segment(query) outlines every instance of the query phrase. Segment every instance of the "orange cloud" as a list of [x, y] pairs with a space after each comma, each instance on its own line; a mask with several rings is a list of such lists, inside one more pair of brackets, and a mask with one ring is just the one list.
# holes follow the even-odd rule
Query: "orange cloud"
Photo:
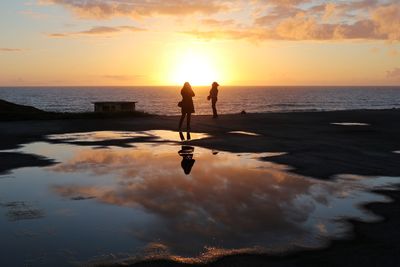
[[0, 48], [0, 52], [21, 52], [24, 50], [17, 48]]
[[97, 1], [77, 0], [41, 0], [40, 3], [45, 4], [57, 4], [62, 5], [71, 10], [77, 15], [81, 17], [102, 19], [117, 16], [127, 16], [131, 17], [150, 16], [157, 14], [164, 15], [187, 15], [197, 13], [209, 14], [218, 12], [226, 8], [228, 1], [214, 0], [195, 1], [185, 0], [174, 0], [164, 1], [150, 0], [146, 1], [136, 0], [125, 1], [119, 0], [107, 1], [95, 0]]
[[75, 32], [57, 33], [52, 33], [48, 34], [49, 37], [56, 38], [72, 37], [77, 36], [92, 36], [109, 35], [124, 32], [124, 31], [135, 32], [144, 31], [144, 29], [132, 26], [119, 26], [115, 27], [101, 26], [96, 26], [98, 27], [93, 27], [88, 30]]
[[234, 20], [230, 19], [231, 20], [224, 20], [208, 19], [204, 19], [200, 22], [204, 25], [212, 26], [213, 27], [230, 26], [234, 25], [235, 24]]
[[[217, 31], [204, 30], [188, 31], [184, 33], [205, 39], [221, 38], [232, 39], [273, 40], [350, 40], [354, 39], [377, 40], [400, 41], [400, 4], [378, 5], [376, 1], [360, 1], [362, 2], [349, 3], [338, 5], [330, 4], [326, 4], [314, 6], [308, 9], [301, 9], [297, 6], [287, 5], [277, 5], [268, 10], [267, 14], [256, 18], [253, 25], [245, 28], [238, 26], [236, 30], [231, 27], [227, 28], [222, 27]], [[351, 14], [355, 10], [365, 14], [356, 18]], [[328, 22], [334, 18], [339, 22]]]
[[400, 41], [400, 3], [394, 4], [377, 8], [373, 13], [372, 17], [374, 22], [376, 26], [375, 30], [382, 35], [387, 37], [388, 40], [396, 41]]
[[393, 70], [387, 71], [387, 77], [393, 79], [400, 79], [400, 68], [394, 68]]
[[[62, 5], [79, 16], [85, 18], [107, 19], [118, 16], [139, 17], [158, 15], [180, 16], [198, 13], [202, 15], [198, 20], [200, 27], [190, 30], [190, 24], [184, 24], [184, 33], [206, 39], [239, 39], [262, 40], [350, 40], [354, 39], [400, 41], [400, 3], [396, 0], [388, 0], [384, 2], [376, 0], [369, 0], [322, 3], [316, 0], [264, 0], [244, 1], [208, 0], [200, 1], [180, 0], [162, 1], [150, 0], [145, 2], [137, 0], [90, 1], [84, 0], [42, 0], [41, 3]], [[76, 34], [82, 35], [99, 34], [98, 30], [102, 33], [109, 33], [115, 29], [95, 29]], [[238, 16], [233, 13], [242, 10], [257, 10], [252, 13]], [[224, 19], [215, 18], [218, 14], [231, 15]], [[51, 37], [65, 37], [64, 34], [55, 34]]]

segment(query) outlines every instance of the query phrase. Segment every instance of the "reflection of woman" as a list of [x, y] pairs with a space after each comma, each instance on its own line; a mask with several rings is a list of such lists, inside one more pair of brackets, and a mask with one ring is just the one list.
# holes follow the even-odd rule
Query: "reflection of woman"
[[183, 101], [179, 102], [181, 109], [181, 113], [182, 113], [179, 124], [179, 130], [181, 130], [182, 124], [186, 116], [187, 116], [187, 131], [190, 131], [190, 126], [191, 114], [195, 112], [194, 107], [193, 101], [192, 99], [195, 95], [191, 86], [188, 82], [186, 82], [181, 90], [182, 100]]
[[194, 147], [190, 146], [182, 146], [181, 150], [177, 153], [182, 157], [181, 165], [182, 169], [183, 169], [185, 174], [188, 175], [189, 175], [193, 166], [195, 162], [194, 158], [193, 160]]

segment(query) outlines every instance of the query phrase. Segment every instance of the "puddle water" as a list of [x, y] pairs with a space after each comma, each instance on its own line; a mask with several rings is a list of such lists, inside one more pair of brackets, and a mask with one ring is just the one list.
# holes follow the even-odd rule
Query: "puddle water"
[[234, 134], [248, 135], [251, 136], [261, 136], [261, 135], [256, 133], [243, 131], [231, 131], [227, 133]]
[[367, 126], [371, 125], [366, 123], [352, 122], [338, 122], [334, 123], [330, 123], [333, 125], [348, 126]]
[[[223, 255], [247, 252], [269, 252], [294, 249], [300, 247], [317, 247], [326, 245], [330, 238], [346, 237], [352, 230], [342, 218], [356, 218], [371, 223], [380, 218], [361, 208], [361, 204], [371, 202], [388, 202], [388, 198], [367, 191], [376, 188], [389, 188], [399, 180], [395, 177], [381, 177], [371, 178], [352, 175], [342, 175], [330, 182], [312, 179], [291, 173], [289, 167], [258, 159], [279, 155], [279, 153], [241, 154], [214, 151], [207, 149], [174, 143], [135, 143], [133, 148], [110, 147], [100, 148], [63, 143], [51, 144], [44, 141], [27, 145], [17, 151], [45, 156], [60, 162], [50, 167], [17, 169], [12, 172], [13, 179], [0, 179], [0, 234], [3, 240], [0, 244], [2, 253], [1, 266], [17, 265], [68, 266], [77, 262], [94, 262], [128, 258], [133, 261], [149, 258], [169, 258], [185, 262], [204, 262]], [[99, 136], [99, 133], [80, 133], [78, 139]], [[152, 132], [129, 133], [148, 136]], [[64, 135], [52, 137], [63, 141]], [[118, 139], [120, 133], [110, 133]]]
[[[146, 138], [150, 141], [182, 141], [182, 137], [175, 132], [166, 130], [152, 130], [150, 131], [137, 132], [121, 131], [117, 132], [109, 131], [88, 132], [78, 133], [71, 133], [55, 135], [48, 135], [46, 139], [50, 140], [66, 142], [94, 142], [112, 140], [122, 140], [140, 138]], [[191, 139], [189, 140], [203, 139], [209, 137], [209, 135], [204, 133], [189, 133], [189, 137], [187, 133], [182, 133], [183, 139]]]

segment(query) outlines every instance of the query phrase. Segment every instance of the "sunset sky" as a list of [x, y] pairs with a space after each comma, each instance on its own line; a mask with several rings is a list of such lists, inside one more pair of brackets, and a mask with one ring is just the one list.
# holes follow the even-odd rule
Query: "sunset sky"
[[209, 84], [216, 80], [223, 85], [400, 85], [400, 0], [388, 0], [326, 1], [318, 0], [201, 0], [197, 1], [181, 0], [17, 0], [1, 0], [0, 5], [0, 86], [81, 85], [174, 85], [189, 81], [196, 85]]

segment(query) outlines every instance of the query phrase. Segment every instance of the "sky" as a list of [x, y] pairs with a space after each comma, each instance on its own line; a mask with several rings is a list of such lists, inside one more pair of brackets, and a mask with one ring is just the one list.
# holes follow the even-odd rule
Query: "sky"
[[293, 0], [167, 0], [1, 0], [0, 8], [0, 86], [104, 86], [177, 85], [187, 81], [195, 85], [208, 85], [216, 80], [222, 85], [400, 85], [400, 0], [355, 0], [351, 1]]

